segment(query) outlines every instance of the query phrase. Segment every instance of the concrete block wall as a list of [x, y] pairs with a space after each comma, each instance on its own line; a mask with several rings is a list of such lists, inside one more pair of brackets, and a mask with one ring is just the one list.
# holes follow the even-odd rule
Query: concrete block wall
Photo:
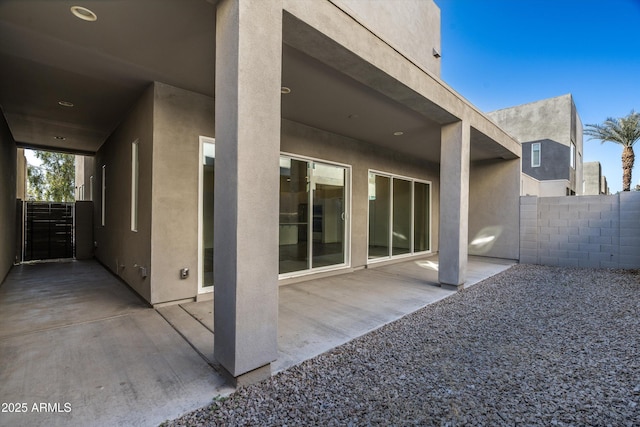
[[626, 192], [615, 195], [605, 196], [555, 197], [540, 197], [532, 196], [520, 197], [520, 262], [545, 265], [608, 268], [640, 268], [640, 192]]

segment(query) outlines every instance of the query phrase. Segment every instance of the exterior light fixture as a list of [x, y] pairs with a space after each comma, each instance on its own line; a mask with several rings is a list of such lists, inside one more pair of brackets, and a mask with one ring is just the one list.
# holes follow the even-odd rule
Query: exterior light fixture
[[287, 94], [291, 93], [291, 89], [289, 87], [283, 86], [281, 88], [281, 94]]
[[67, 107], [74, 107], [74, 104], [72, 102], [66, 101], [58, 101], [58, 103], [60, 106]]
[[93, 22], [97, 20], [97, 15], [92, 11], [84, 7], [78, 6], [72, 6], [70, 9], [71, 13], [78, 18], [85, 21]]
[[432, 51], [433, 56], [436, 58], [440, 58], [441, 56], [440, 52], [435, 48], [433, 48]]

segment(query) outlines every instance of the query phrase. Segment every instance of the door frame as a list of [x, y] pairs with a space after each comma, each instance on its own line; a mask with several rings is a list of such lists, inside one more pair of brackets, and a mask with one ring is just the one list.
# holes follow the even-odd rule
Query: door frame
[[295, 160], [305, 161], [311, 164], [317, 163], [344, 168], [345, 172], [344, 195], [345, 193], [344, 220], [344, 261], [343, 263], [319, 267], [313, 267], [312, 260], [313, 255], [312, 248], [313, 237], [312, 224], [313, 209], [312, 209], [314, 193], [313, 192], [314, 177], [312, 171], [309, 181], [310, 188], [308, 197], [310, 206], [307, 213], [309, 216], [308, 221], [309, 225], [308, 236], [308, 255], [311, 267], [306, 269], [279, 274], [279, 280], [286, 279], [323, 272], [336, 270], [350, 268], [351, 264], [351, 228], [352, 186], [352, 165], [313, 157], [286, 152], [280, 152], [280, 157], [288, 157]]
[[204, 201], [203, 194], [204, 181], [202, 162], [204, 151], [204, 144], [207, 143], [212, 144], [215, 148], [215, 138], [199, 135], [198, 166], [198, 245], [198, 294], [206, 294], [214, 292], [214, 286], [208, 287], [203, 286], [204, 273], [203, 250], [204, 249], [202, 236], [204, 227], [203, 208]]

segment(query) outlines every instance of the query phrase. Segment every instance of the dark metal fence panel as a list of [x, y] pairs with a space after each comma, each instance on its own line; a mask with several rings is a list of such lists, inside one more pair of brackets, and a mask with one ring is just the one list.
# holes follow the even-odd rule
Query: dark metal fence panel
[[26, 202], [25, 213], [25, 233], [23, 261], [65, 258], [74, 258], [74, 203], [30, 202]]

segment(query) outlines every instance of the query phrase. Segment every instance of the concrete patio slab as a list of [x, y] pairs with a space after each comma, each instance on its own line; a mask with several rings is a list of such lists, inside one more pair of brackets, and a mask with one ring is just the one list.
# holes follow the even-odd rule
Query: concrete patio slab
[[59, 262], [24, 264], [13, 268], [10, 274], [0, 288], [0, 337], [4, 337], [112, 317], [147, 309], [148, 305], [128, 288], [122, 284], [97, 262], [73, 262], [68, 260]]
[[[94, 261], [16, 267], [0, 289], [0, 320], [4, 333], [0, 340], [0, 402], [25, 404], [26, 413], [0, 412], [0, 425], [5, 426], [131, 426], [156, 426], [162, 422], [207, 404], [216, 396], [231, 393], [233, 389], [225, 384], [224, 380], [158, 312], [144, 306], [132, 292]], [[30, 304], [20, 300], [21, 288]], [[29, 316], [12, 306], [21, 305]], [[15, 328], [14, 333], [6, 326], [7, 322]], [[37, 286], [43, 291], [39, 293], [32, 289]], [[206, 331], [197, 321], [192, 321]], [[50, 320], [48, 324], [40, 316]]]
[[[181, 334], [186, 341], [209, 363], [214, 365], [215, 361], [213, 352], [214, 348], [214, 336], [212, 330], [208, 329], [198, 320], [191, 315], [183, 306], [177, 305], [157, 308], [158, 313], [177, 331]], [[212, 312], [210, 317], [213, 318]]]
[[208, 330], [212, 332], [214, 331], [213, 304], [213, 300], [209, 300], [207, 301], [196, 302], [181, 304], [181, 305], [188, 313], [204, 325]]
[[[0, 291], [0, 402], [26, 402], [28, 413], [0, 413], [0, 425], [23, 426], [154, 425], [210, 403], [213, 398], [234, 391], [213, 368], [213, 304], [211, 300], [152, 309], [147, 307], [134, 293], [95, 261], [20, 266], [13, 269]], [[316, 279], [279, 287], [279, 323], [278, 360], [272, 364], [272, 371], [277, 373], [454, 293], [437, 286], [438, 257], [434, 257], [372, 267], [352, 273]], [[514, 262], [470, 257], [467, 286], [505, 270]], [[48, 412], [34, 411], [42, 403]]]

